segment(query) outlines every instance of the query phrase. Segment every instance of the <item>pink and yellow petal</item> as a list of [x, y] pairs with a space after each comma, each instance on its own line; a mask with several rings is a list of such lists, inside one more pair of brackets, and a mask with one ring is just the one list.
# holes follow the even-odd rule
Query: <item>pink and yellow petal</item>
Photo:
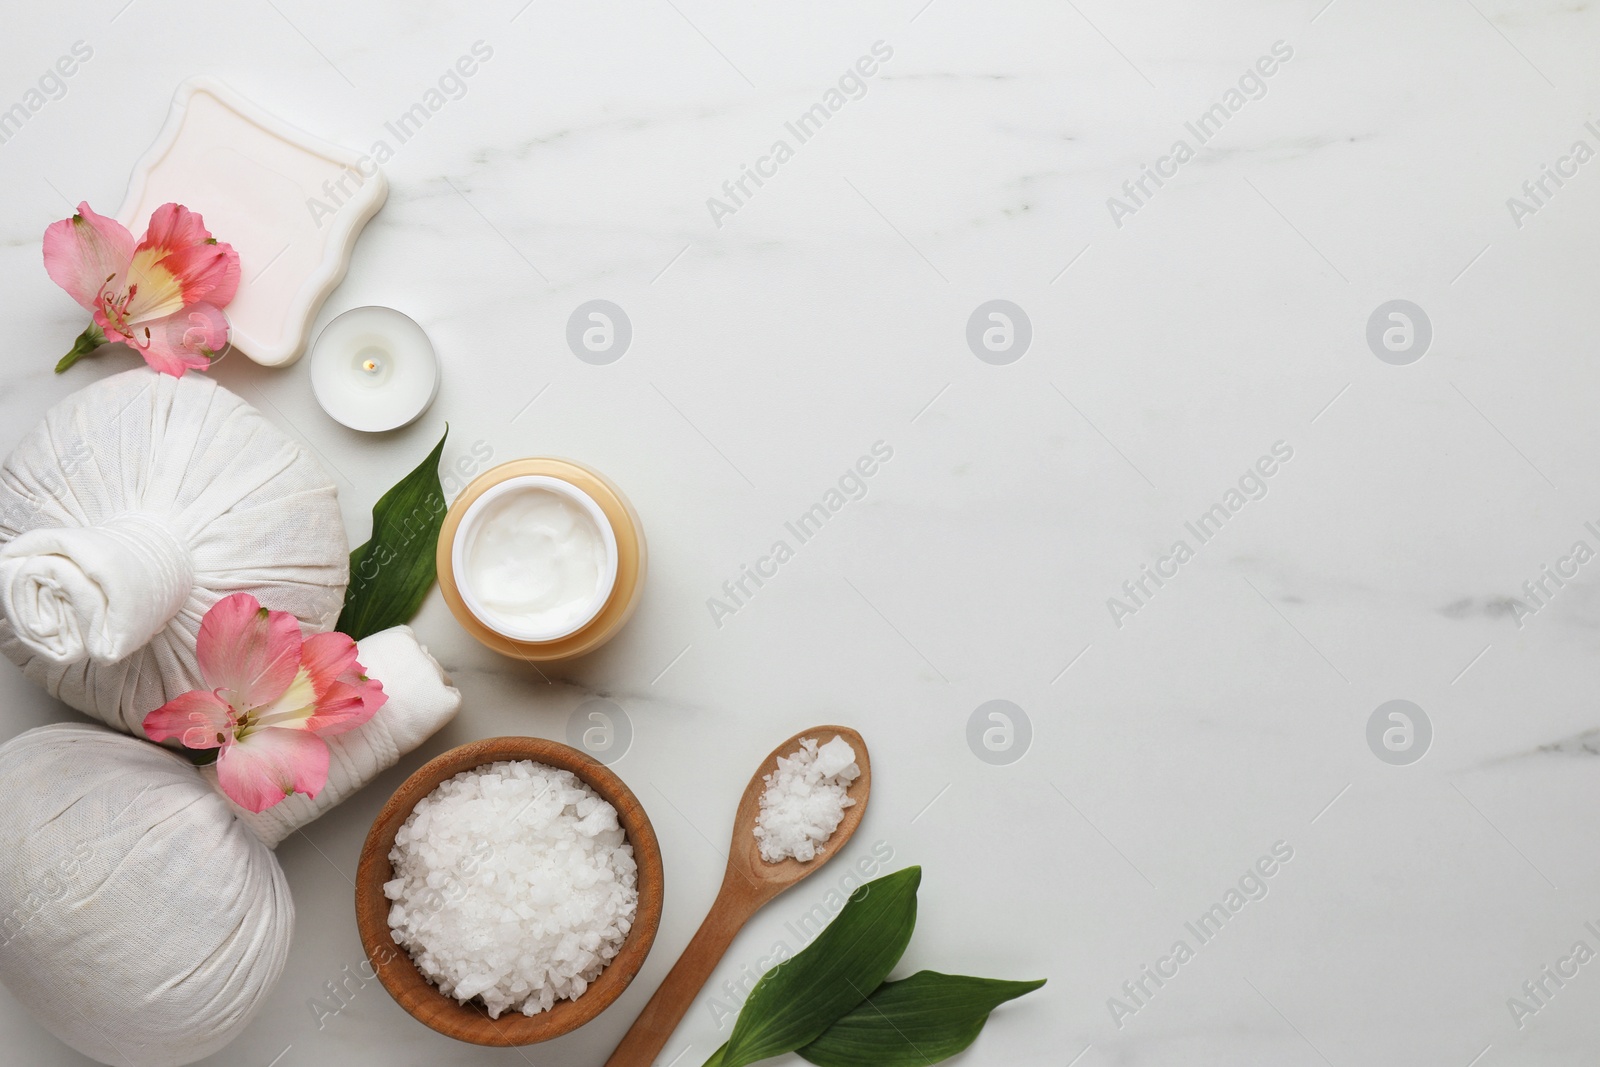
[[170, 265], [164, 252], [158, 249], [141, 248], [136, 250], [129, 264], [122, 283], [128, 298], [123, 317], [130, 323], [141, 323], [161, 319], [184, 310], [189, 301], [185, 300], [183, 283]]
[[358, 663], [357, 672], [343, 676], [341, 680], [355, 687], [361, 692], [367, 716], [369, 718], [387, 702], [388, 696], [379, 680], [367, 677], [364, 673], [359, 673], [361, 669]]
[[236, 294], [240, 278], [240, 258], [230, 244], [215, 242], [177, 250], [169, 254], [162, 263], [181, 281], [184, 302], [192, 304], [203, 300], [219, 307], [227, 306]]
[[232, 708], [212, 692], [201, 690], [183, 694], [147, 715], [142, 725], [146, 738], [156, 742], [178, 738], [186, 748], [195, 749], [217, 748], [232, 737]]
[[239, 256], [231, 246], [214, 240], [199, 214], [175, 203], [163, 204], [152, 214], [146, 234], [135, 249], [134, 259], [137, 263], [158, 265], [176, 279], [184, 306], [203, 300], [220, 307], [229, 303], [235, 294], [239, 279]]
[[128, 343], [140, 352], [152, 369], [180, 378], [190, 369], [203, 370], [208, 368], [212, 360], [227, 344], [229, 329], [226, 318], [220, 310], [202, 302], [161, 320], [133, 325]]
[[205, 226], [201, 215], [175, 202], [168, 202], [158, 207], [150, 216], [146, 232], [137, 245], [138, 249], [154, 249], [164, 252], [204, 243], [212, 236]]
[[276, 804], [292, 793], [299, 792], [314, 797], [326, 784], [330, 756], [327, 744], [314, 734], [297, 730], [263, 729], [251, 733], [246, 739], [224, 747], [217, 761], [218, 784], [230, 798], [246, 809], [258, 813]]
[[368, 722], [387, 699], [379, 683], [370, 681], [357, 684], [341, 679], [332, 684], [323, 698], [317, 702], [313, 715], [307, 720], [306, 728], [322, 737], [336, 736], [354, 729]]
[[291, 614], [265, 610], [253, 596], [239, 592], [220, 601], [209, 610], [203, 620], [197, 640], [197, 656], [204, 681], [236, 707], [248, 710], [268, 704], [282, 696], [295, 680], [299, 668], [301, 641], [298, 621]]
[[80, 203], [77, 213], [72, 218], [56, 222], [47, 228], [43, 241], [43, 258], [48, 275], [83, 307], [93, 310], [99, 307], [99, 295], [108, 282], [127, 270], [134, 254], [134, 241], [131, 233], [113, 219], [98, 215], [84, 203]]
[[316, 696], [308, 671], [302, 666], [297, 671], [290, 685], [274, 700], [255, 709], [251, 716], [252, 722], [262, 727], [297, 730], [309, 729], [308, 722], [315, 713]]
[[106, 337], [108, 343], [132, 343], [132, 338], [120, 330], [116, 321], [106, 314], [103, 308], [97, 308], [94, 312], [92, 317], [95, 324], [99, 327]]
[[319, 701], [334, 682], [342, 675], [358, 669], [356, 643], [347, 635], [335, 631], [314, 635], [305, 639], [302, 648], [302, 665], [308, 671], [316, 697]]

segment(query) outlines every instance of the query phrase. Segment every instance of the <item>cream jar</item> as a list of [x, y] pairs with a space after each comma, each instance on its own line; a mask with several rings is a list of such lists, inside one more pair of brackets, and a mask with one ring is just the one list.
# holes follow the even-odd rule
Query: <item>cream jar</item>
[[458, 621], [483, 644], [505, 654], [539, 662], [582, 655], [604, 643], [626, 622], [636, 607], [646, 570], [646, 547], [637, 515], [621, 492], [599, 473], [567, 459], [537, 458], [512, 461], [489, 470], [468, 485], [454, 501], [441, 530], [437, 559], [441, 590]]

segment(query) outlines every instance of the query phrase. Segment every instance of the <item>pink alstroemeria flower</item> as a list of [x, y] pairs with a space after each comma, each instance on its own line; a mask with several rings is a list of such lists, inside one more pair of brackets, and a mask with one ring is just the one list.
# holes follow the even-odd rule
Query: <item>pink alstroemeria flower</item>
[[203, 680], [212, 689], [187, 692], [147, 715], [142, 725], [152, 742], [178, 738], [187, 749], [221, 749], [215, 765], [223, 792], [243, 807], [258, 814], [296, 791], [315, 796], [327, 781], [330, 751], [323, 738], [346, 732], [368, 721], [387, 699], [380, 682], [366, 677], [357, 659], [356, 642], [342, 633], [325, 633], [302, 639], [298, 621], [289, 613], [268, 611], [252, 596], [241, 592], [221, 600], [206, 613], [197, 638], [197, 657]]
[[43, 238], [44, 264], [51, 278], [92, 314], [94, 320], [56, 367], [58, 374], [102, 344], [122, 341], [135, 349], [157, 371], [180, 377], [189, 369], [205, 369], [228, 341], [229, 324], [222, 310], [234, 297], [240, 278], [239, 255], [230, 245], [216, 241], [205, 227], [201, 216], [176, 203], [163, 204], [152, 214], [146, 234], [136, 245], [131, 233], [117, 221], [94, 213], [84, 202], [73, 217], [50, 224]]

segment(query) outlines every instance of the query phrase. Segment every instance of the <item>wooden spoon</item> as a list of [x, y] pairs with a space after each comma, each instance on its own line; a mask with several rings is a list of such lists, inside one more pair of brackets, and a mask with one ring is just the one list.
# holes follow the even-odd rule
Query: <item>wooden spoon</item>
[[[777, 746], [751, 778], [738, 806], [723, 884], [707, 916], [669, 973], [607, 1062], [605, 1067], [650, 1067], [744, 924], [765, 904], [824, 865], [843, 848], [862, 821], [870, 792], [871, 772], [868, 750], [859, 733], [846, 727], [826, 725], [804, 730]], [[848, 795], [856, 804], [845, 809], [843, 820], [814, 860], [804, 863], [791, 858], [773, 864], [762, 860], [754, 833], [767, 774], [775, 771], [778, 759], [799, 751], [802, 738], [814, 738], [821, 746], [837, 735], [852, 746], [861, 775], [849, 786]]]

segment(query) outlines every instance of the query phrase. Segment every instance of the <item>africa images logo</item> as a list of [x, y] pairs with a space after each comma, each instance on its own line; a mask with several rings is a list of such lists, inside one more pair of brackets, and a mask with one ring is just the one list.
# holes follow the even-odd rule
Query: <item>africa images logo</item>
[[777, 176], [780, 167], [795, 157], [797, 147], [806, 143], [818, 134], [826, 123], [852, 100], [859, 100], [867, 94], [870, 80], [894, 55], [893, 47], [881, 39], [871, 45], [869, 54], [862, 55], [838, 77], [835, 85], [828, 88], [819, 100], [783, 126], [787, 136], [777, 137], [766, 151], [751, 164], [741, 164], [740, 176], [722, 182], [722, 196], [707, 197], [706, 206], [714, 225], [720, 229], [725, 219], [737, 213], [767, 181]]
[[1140, 164], [1140, 174], [1122, 184], [1123, 197], [1113, 196], [1107, 198], [1106, 205], [1112, 221], [1119, 230], [1124, 224], [1124, 220], [1141, 210], [1167, 182], [1177, 176], [1181, 167], [1196, 157], [1198, 147], [1206, 145], [1220, 133], [1225, 125], [1251, 102], [1264, 98], [1268, 92], [1268, 80], [1293, 58], [1294, 50], [1286, 41], [1278, 40], [1270, 48], [1270, 53], [1261, 56], [1239, 76], [1235, 86], [1228, 88], [1220, 98], [1193, 120], [1184, 123], [1186, 133], [1194, 139], [1179, 137], [1170, 147], [1168, 153], [1156, 159], [1154, 165]]

